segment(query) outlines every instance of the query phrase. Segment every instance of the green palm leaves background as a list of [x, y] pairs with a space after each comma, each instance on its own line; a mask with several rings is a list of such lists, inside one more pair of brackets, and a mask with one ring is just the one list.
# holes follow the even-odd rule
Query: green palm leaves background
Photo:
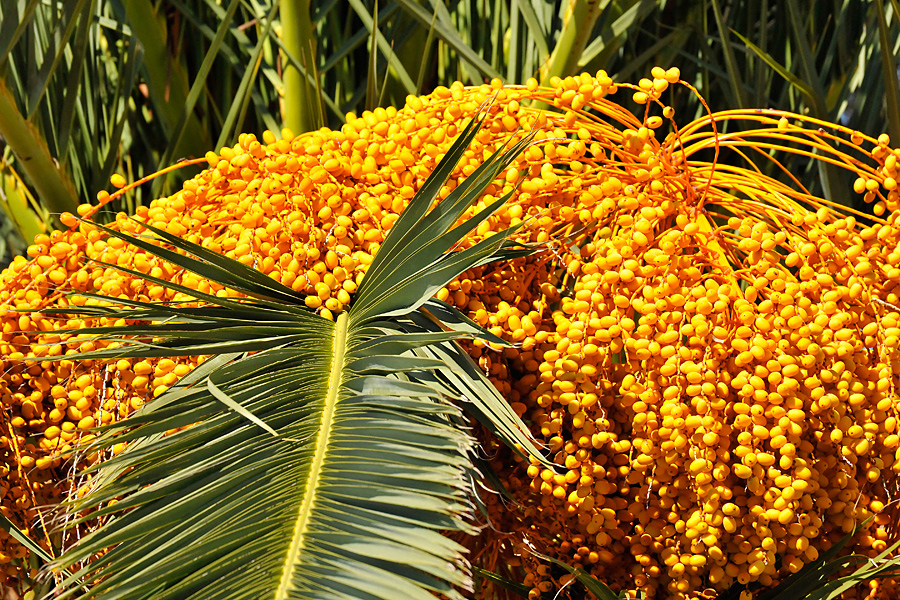
[[[687, 0], [501, 0], [277, 1], [247, 0], [79, 0], [75, 1], [9, 0], [0, 6], [0, 264], [4, 264], [38, 233], [53, 225], [58, 214], [94, 197], [116, 171], [133, 181], [176, 161], [233, 143], [239, 132], [288, 127], [297, 133], [325, 125], [339, 127], [346, 112], [403, 102], [405, 96], [458, 80], [477, 84], [490, 77], [517, 84], [532, 76], [542, 81], [580, 71], [604, 69], [617, 79], [638, 79], [656, 65], [679, 65], [684, 78], [700, 88], [711, 108], [771, 107], [809, 113], [869, 132], [885, 131], [900, 140], [900, 96], [896, 79], [900, 25], [898, 0], [759, 1]], [[185, 172], [140, 187], [109, 210], [126, 210], [173, 189]], [[671, 99], [679, 115], [688, 120], [703, 110], [687, 93]], [[806, 174], [809, 186], [819, 178], [816, 171]]]
[[[126, 331], [153, 341], [128, 347], [131, 356], [217, 355], [127, 425], [109, 430], [100, 445], [132, 440], [128, 450], [99, 469], [93, 493], [73, 509], [98, 508], [108, 522], [52, 566], [70, 568], [60, 588], [65, 597], [142, 598], [371, 598], [458, 596], [473, 580], [460, 548], [438, 532], [471, 528], [474, 441], [466, 431], [466, 414], [482, 422], [506, 443], [531, 448], [522, 423], [451, 340], [478, 335], [499, 343], [450, 308], [429, 298], [445, 282], [472, 265], [541, 250], [506, 245], [501, 235], [462, 253], [447, 251], [498, 204], [457, 230], [454, 222], [521, 146], [490, 160], [433, 211], [427, 212], [455, 160], [451, 152], [380, 250], [350, 310], [333, 323], [310, 315], [296, 295], [266, 277], [162, 232], [127, 240], [247, 295], [247, 301], [202, 297], [203, 307], [132, 305], [115, 309], [126, 319], [155, 323]], [[241, 131], [340, 127], [348, 111], [361, 112], [458, 79], [470, 84], [493, 78], [512, 83], [604, 69], [615, 79], [638, 79], [655, 65], [676, 66], [701, 91], [712, 109], [776, 106], [900, 139], [900, 99], [896, 58], [900, 49], [900, 6], [896, 0], [799, 1], [575, 0], [372, 1], [144, 0], [11, 0], [0, 7], [0, 263], [23, 250], [27, 240], [53, 227], [59, 214], [93, 198], [115, 171], [134, 181], [166, 165], [232, 143]], [[831, 552], [803, 571], [779, 597], [829, 597], [872, 571], [822, 587], [823, 577], [854, 563]], [[184, 172], [137, 188], [100, 215], [133, 208], [176, 188]], [[842, 200], [830, 174], [797, 163], [794, 170], [807, 186]], [[671, 103], [685, 120], [703, 110], [692, 97], [675, 95]], [[599, 598], [614, 598], [609, 589], [579, 573], [575, 574]], [[117, 543], [116, 549], [88, 565], [85, 558]], [[79, 582], [99, 576], [103, 581], [85, 593]], [[170, 437], [161, 434], [190, 424], [196, 425]], [[123, 330], [107, 329], [96, 334], [121, 337]], [[261, 525], [261, 512], [275, 517]]]

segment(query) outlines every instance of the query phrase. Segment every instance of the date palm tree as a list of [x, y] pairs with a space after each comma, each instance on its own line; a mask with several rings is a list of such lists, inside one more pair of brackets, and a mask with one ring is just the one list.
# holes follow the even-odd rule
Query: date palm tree
[[[94, 447], [99, 450], [128, 441], [127, 451], [95, 468], [89, 492], [67, 508], [76, 525], [103, 524], [48, 567], [56, 576], [45, 588], [62, 597], [135, 598], [421, 597], [466, 595], [475, 572], [460, 547], [439, 532], [473, 532], [469, 517], [477, 508], [476, 482], [484, 475], [468, 425], [473, 417], [516, 450], [538, 456], [526, 428], [453, 340], [467, 337], [503, 343], [430, 295], [457, 273], [473, 265], [541, 250], [511, 246], [499, 237], [462, 253], [453, 249], [487, 212], [456, 229], [457, 219], [521, 145], [489, 161], [465, 189], [430, 210], [441, 182], [466, 144], [464, 135], [383, 246], [350, 310], [333, 323], [310, 314], [298, 295], [236, 262], [155, 230], [138, 237], [109, 232], [242, 294], [241, 299], [197, 295], [193, 305], [109, 305], [79, 314], [125, 318], [131, 326], [93, 331], [124, 346], [83, 358], [212, 355], [202, 366], [134, 418], [108, 429]], [[832, 119], [849, 104], [864, 130], [885, 119], [893, 133], [899, 126], [895, 77], [889, 77], [896, 37], [893, 16], [880, 1], [861, 11], [845, 1], [838, 19], [813, 6], [709, 2], [709, 10], [677, 11], [678, 3], [647, 2], [547, 3], [452, 3], [447, 14], [406, 0], [383, 4], [380, 14], [372, 2], [318, 3], [305, 35], [324, 41], [307, 55], [294, 17], [269, 2], [171, 2], [168, 16], [142, 3], [44, 3], [24, 0], [3, 5], [0, 52], [3, 152], [1, 209], [18, 215], [15, 225], [31, 238], [53, 214], [94, 193], [115, 169], [137, 177], [180, 156], [223, 145], [240, 130], [273, 125], [281, 78], [272, 59], [281, 53], [288, 71], [283, 82], [290, 97], [301, 97], [323, 81], [314, 110], [294, 117], [303, 127], [339, 122], [347, 108], [373, 107], [381, 99], [392, 101], [421, 89], [431, 57], [441, 78], [505, 77], [511, 82], [603, 67], [625, 78], [664, 61], [697, 64], [693, 77], [708, 95], [734, 106], [792, 102]], [[837, 547], [772, 593], [770, 598], [831, 597], [848, 586], [883, 571], [861, 571], [827, 584], [825, 578], [853, 561], [834, 559]], [[174, 58], [165, 34], [193, 26], [204, 42]], [[607, 587], [576, 571], [585, 588], [599, 598], [616, 597]], [[21, 160], [24, 178], [19, 178], [13, 156], [18, 148], [38, 149], [40, 161]], [[68, 92], [97, 79], [98, 73], [112, 78], [99, 86], [107, 95]], [[658, 16], [662, 7], [685, 15], [674, 29]], [[39, 218], [30, 213], [25, 180], [38, 191], [30, 204], [45, 204]], [[857, 55], [881, 60], [856, 77]], [[774, 52], [790, 46], [799, 49], [794, 57]], [[503, 582], [512, 592], [529, 589]], [[255, 22], [255, 38], [244, 33]]]

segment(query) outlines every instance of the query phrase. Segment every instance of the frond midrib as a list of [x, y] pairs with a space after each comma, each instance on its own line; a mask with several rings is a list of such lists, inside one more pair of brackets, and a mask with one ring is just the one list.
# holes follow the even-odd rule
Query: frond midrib
[[307, 529], [315, 503], [316, 494], [320, 484], [322, 469], [329, 444], [339, 391], [342, 384], [343, 370], [345, 365], [348, 327], [348, 313], [344, 312], [338, 315], [335, 322], [332, 347], [332, 360], [325, 400], [322, 412], [321, 422], [315, 442], [315, 453], [312, 459], [302, 500], [298, 513], [290, 546], [286, 555], [284, 569], [274, 599], [279, 600], [287, 600], [293, 587], [293, 573], [302, 553]]

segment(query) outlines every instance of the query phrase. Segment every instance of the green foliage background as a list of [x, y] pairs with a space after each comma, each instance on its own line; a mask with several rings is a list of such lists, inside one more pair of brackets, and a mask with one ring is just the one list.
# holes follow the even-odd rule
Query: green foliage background
[[[898, 0], [800, 0], [788, 3], [765, 0], [411, 0], [301, 0], [286, 2], [255, 0], [9, 0], [0, 7], [0, 266], [25, 248], [26, 240], [53, 226], [59, 213], [91, 200], [115, 171], [133, 181], [181, 158], [197, 156], [235, 141], [238, 133], [287, 126], [296, 132], [324, 126], [339, 127], [347, 112], [404, 102], [405, 96], [459, 80], [471, 85], [496, 77], [509, 84], [604, 69], [616, 79], [636, 81], [656, 65], [680, 67], [685, 79], [699, 88], [712, 110], [743, 107], [777, 107], [837, 121], [872, 134], [885, 130], [900, 142], [900, 94], [897, 79], [900, 25]], [[142, 186], [108, 211], [127, 210], [174, 189], [184, 172]], [[670, 101], [685, 122], [701, 113], [703, 106], [682, 89]], [[819, 173], [808, 171], [806, 179], [814, 186]], [[840, 200], [839, 190], [825, 189]]]

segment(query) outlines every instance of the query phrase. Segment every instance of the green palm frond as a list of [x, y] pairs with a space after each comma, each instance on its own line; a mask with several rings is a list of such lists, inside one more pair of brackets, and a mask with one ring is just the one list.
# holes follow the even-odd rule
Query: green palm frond
[[[502, 343], [446, 304], [430, 299], [435, 290], [468, 268], [515, 250], [500, 234], [460, 251], [457, 244], [501, 202], [459, 224], [467, 208], [531, 140], [527, 138], [492, 157], [436, 206], [437, 193], [481, 125], [473, 119], [390, 232], [348, 311], [330, 321], [312, 313], [298, 294], [249, 267], [154, 228], [137, 237], [99, 226], [106, 232], [243, 294], [226, 299], [171, 286], [198, 299], [193, 305], [126, 302], [104, 297], [105, 305], [55, 309], [60, 313], [123, 318], [134, 325], [80, 331], [124, 345], [70, 358], [214, 355], [185, 379], [129, 419], [107, 427], [95, 443], [98, 449], [129, 441], [123, 453], [94, 467], [89, 492], [68, 507], [79, 523], [100, 519], [104, 522], [50, 566], [73, 569], [57, 588], [58, 598], [335, 599], [456, 598], [473, 584], [462, 547], [440, 532], [471, 532], [474, 439], [468, 432], [462, 407], [518, 451], [540, 456], [522, 422], [454, 340], [466, 336]], [[78, 586], [95, 581], [86, 593]]]
[[[874, 517], [869, 517], [829, 548], [823, 551], [817, 559], [807, 564], [799, 571], [786, 579], [774, 588], [763, 591], [760, 595], [760, 600], [837, 600], [845, 592], [861, 583], [875, 578], [896, 577], [900, 563], [900, 558], [893, 556], [900, 544], [896, 542], [887, 548], [878, 557], [872, 558], [856, 554], [842, 554], [844, 550], [853, 539]], [[852, 573], [846, 574], [849, 568], [855, 568]]]

